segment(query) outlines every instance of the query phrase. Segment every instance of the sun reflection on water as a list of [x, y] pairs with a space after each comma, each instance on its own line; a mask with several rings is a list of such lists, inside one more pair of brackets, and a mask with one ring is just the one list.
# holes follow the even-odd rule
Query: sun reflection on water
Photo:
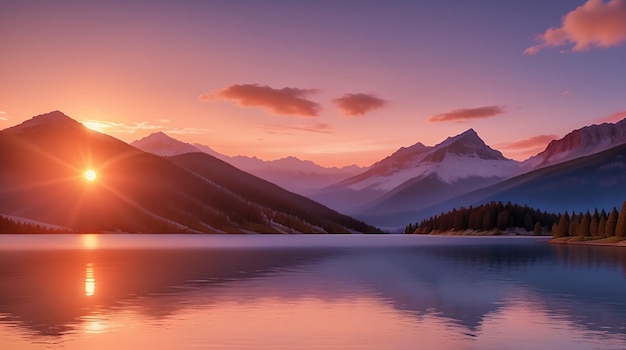
[[87, 316], [82, 319], [83, 321], [83, 332], [89, 334], [98, 334], [102, 333], [106, 331], [107, 327], [104, 321], [97, 316]]
[[88, 263], [86, 267], [85, 286], [85, 295], [88, 296], [93, 296], [95, 293], [95, 277], [94, 273], [93, 264], [92, 263]]

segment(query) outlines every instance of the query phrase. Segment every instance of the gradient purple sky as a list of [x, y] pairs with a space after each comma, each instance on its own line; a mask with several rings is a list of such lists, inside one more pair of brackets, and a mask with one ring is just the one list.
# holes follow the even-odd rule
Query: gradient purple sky
[[550, 139], [586, 125], [626, 117], [626, 0], [536, 0], [304, 1], [57, 1], [7, 0], [0, 1], [0, 130], [55, 109], [128, 142], [161, 130], [182, 141], [203, 143], [226, 155], [244, 154], [270, 160], [292, 155], [328, 166], [369, 165], [399, 148], [421, 142], [429, 146], [473, 127], [489, 146], [500, 149], [506, 156], [521, 160], [543, 149]]

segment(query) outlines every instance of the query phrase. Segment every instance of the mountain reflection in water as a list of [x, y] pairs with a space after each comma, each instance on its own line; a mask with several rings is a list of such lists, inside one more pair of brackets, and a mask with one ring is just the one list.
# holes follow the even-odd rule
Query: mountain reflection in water
[[[297, 244], [281, 245], [281, 237], [266, 237], [278, 244], [238, 236], [238, 244], [219, 245], [220, 238], [205, 236], [191, 245], [152, 244], [151, 248], [125, 247], [58, 247], [54, 249], [20, 248], [0, 249], [0, 347], [7, 350], [58, 345], [67, 348], [148, 348], [160, 349], [189, 347], [326, 349], [331, 348], [409, 349], [419, 345], [429, 348], [522, 349], [527, 348], [626, 349], [626, 276], [626, 252], [624, 248], [550, 245], [532, 238], [518, 239], [433, 239], [418, 237], [369, 238], [365, 236], [346, 237], [338, 245], [314, 244], [325, 239], [322, 235]], [[0, 238], [6, 244], [11, 236]]]

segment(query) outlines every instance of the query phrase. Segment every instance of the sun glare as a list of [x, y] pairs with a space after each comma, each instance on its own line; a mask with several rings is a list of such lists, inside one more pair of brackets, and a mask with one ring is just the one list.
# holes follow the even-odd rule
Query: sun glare
[[90, 120], [82, 123], [84, 126], [91, 130], [98, 131], [96, 132], [104, 133], [105, 130], [111, 126], [109, 125], [98, 121], [94, 121]]
[[95, 180], [97, 176], [96, 172], [92, 169], [89, 169], [84, 172], [84, 178], [88, 181], [90, 182]]
[[94, 249], [98, 248], [99, 244], [99, 239], [98, 235], [94, 234], [82, 234], [81, 237], [81, 243], [83, 248], [86, 249]]

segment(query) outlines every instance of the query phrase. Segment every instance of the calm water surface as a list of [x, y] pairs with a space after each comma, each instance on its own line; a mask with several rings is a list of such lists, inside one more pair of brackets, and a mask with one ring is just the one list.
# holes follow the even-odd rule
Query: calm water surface
[[337, 236], [69, 235], [22, 236], [0, 235], [0, 349], [299, 349], [626, 349], [626, 248], [548, 245], [544, 239], [507, 237], [481, 238], [399, 236]]

